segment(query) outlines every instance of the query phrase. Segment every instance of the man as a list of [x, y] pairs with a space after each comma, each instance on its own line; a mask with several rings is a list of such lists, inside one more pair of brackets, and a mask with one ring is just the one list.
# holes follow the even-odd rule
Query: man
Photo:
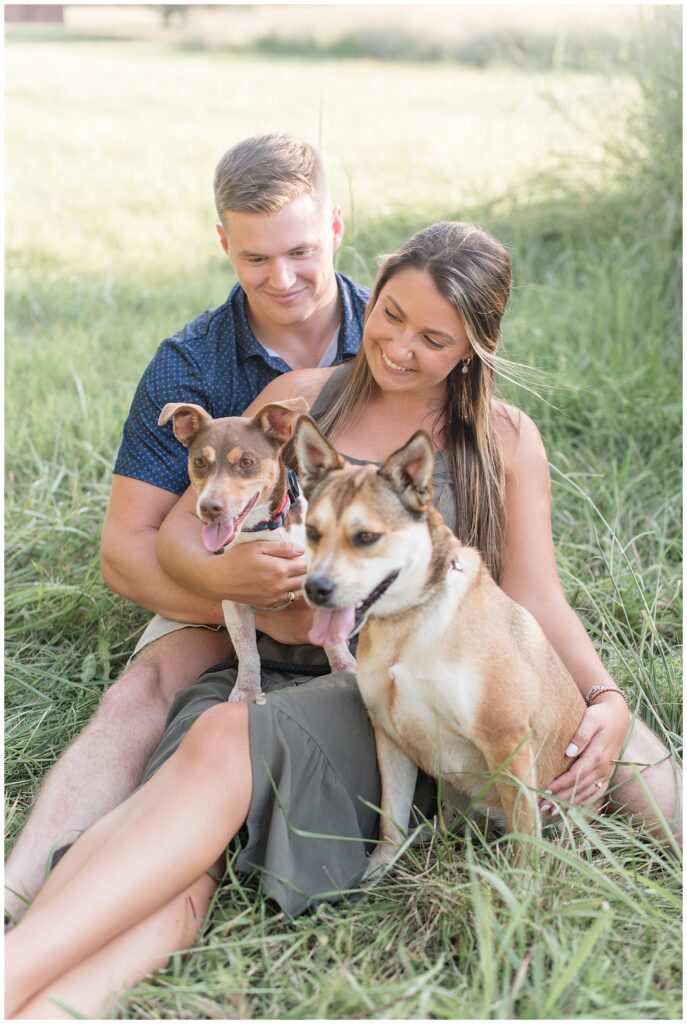
[[[176, 692], [231, 654], [220, 605], [221, 598], [262, 606], [283, 603], [290, 590], [298, 593], [304, 578], [303, 548], [266, 541], [237, 546], [213, 564], [214, 577], [198, 581], [198, 592], [184, 591], [161, 570], [156, 557], [157, 533], [167, 514], [188, 485], [185, 450], [174, 438], [170, 428], [157, 428], [158, 413], [166, 402], [188, 401], [200, 404], [215, 417], [240, 414], [273, 377], [290, 369], [328, 365], [354, 355], [360, 343], [367, 292], [333, 270], [333, 256], [343, 236], [342, 210], [331, 201], [320, 155], [311, 146], [282, 132], [245, 140], [226, 153], [215, 171], [215, 194], [219, 238], [239, 281], [224, 304], [202, 315], [162, 343], [139, 383], [129, 414], [115, 468], [101, 546], [103, 578], [113, 590], [156, 613], [137, 646], [134, 660], [106, 693], [93, 719], [52, 768], [5, 868], [6, 912], [16, 921], [41, 884], [51, 851], [69, 841], [131, 793], [161, 736], [169, 707]], [[257, 616], [257, 626], [283, 642], [305, 642], [306, 613], [298, 600], [285, 610]]]

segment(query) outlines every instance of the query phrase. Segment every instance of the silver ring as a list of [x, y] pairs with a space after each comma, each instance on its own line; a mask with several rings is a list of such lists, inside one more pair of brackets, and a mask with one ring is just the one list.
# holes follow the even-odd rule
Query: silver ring
[[293, 591], [289, 591], [287, 597], [288, 595], [288, 605], [290, 605], [294, 602], [295, 598], [295, 594]]
[[604, 784], [604, 782], [602, 781], [595, 781], [594, 784], [596, 787], [600, 789], [603, 788]]

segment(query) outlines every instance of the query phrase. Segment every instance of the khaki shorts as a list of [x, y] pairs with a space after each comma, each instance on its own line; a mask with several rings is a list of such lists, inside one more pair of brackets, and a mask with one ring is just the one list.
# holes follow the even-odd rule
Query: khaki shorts
[[154, 615], [141, 635], [130, 657], [129, 662], [146, 646], [164, 636], [181, 629], [192, 628], [204, 629], [217, 632], [226, 628], [220, 625], [206, 625], [182, 622], [168, 619], [160, 615]]

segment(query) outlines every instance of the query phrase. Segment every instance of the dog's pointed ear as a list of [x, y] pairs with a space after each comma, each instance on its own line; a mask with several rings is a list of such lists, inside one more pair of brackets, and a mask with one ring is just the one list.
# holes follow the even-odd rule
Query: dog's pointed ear
[[172, 417], [174, 435], [182, 444], [188, 447], [203, 425], [211, 421], [212, 417], [201, 407], [195, 404], [177, 403], [168, 403], [163, 407], [158, 420], [158, 426], [164, 426]]
[[425, 512], [430, 502], [432, 495], [432, 476], [434, 465], [434, 459], [431, 442], [427, 434], [420, 430], [414, 434], [404, 447], [387, 458], [380, 471], [380, 476], [388, 480], [395, 489], [404, 505], [414, 511]]
[[345, 462], [321, 433], [312, 419], [308, 416], [302, 415], [297, 422], [294, 434], [294, 449], [298, 463], [298, 473], [306, 498], [309, 498], [314, 488], [331, 471], [343, 468]]
[[295, 422], [299, 415], [307, 413], [310, 407], [307, 401], [301, 397], [288, 399], [262, 407], [252, 418], [252, 422], [260, 428], [266, 435], [275, 439], [281, 444], [285, 444], [291, 439]]

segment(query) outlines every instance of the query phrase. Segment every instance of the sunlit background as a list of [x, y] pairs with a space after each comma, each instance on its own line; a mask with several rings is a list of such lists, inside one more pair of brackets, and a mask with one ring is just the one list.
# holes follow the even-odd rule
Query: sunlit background
[[[682, 6], [514, 5], [250, 5], [5, 5], [6, 431], [6, 819], [12, 840], [42, 776], [92, 712], [124, 664], [147, 613], [112, 595], [99, 577], [98, 538], [123, 421], [136, 384], [160, 341], [224, 299], [234, 279], [215, 234], [211, 179], [218, 157], [243, 136], [284, 128], [320, 146], [347, 225], [337, 267], [363, 283], [372, 281], [377, 258], [435, 219], [468, 219], [494, 231], [512, 253], [516, 282], [504, 323], [505, 351], [515, 362], [546, 370], [501, 383], [506, 396], [531, 413], [542, 433], [551, 465], [554, 533], [562, 586], [632, 707], [676, 750], [682, 743], [682, 482], [681, 478]], [[680, 873], [625, 823], [608, 819], [576, 840], [578, 847], [543, 840], [536, 884], [523, 886], [497, 846], [436, 834], [431, 849], [409, 854], [391, 888], [351, 906], [290, 924], [275, 917], [249, 888], [226, 881], [200, 947], [121, 1001], [121, 1017], [144, 1018], [682, 1019]]]

